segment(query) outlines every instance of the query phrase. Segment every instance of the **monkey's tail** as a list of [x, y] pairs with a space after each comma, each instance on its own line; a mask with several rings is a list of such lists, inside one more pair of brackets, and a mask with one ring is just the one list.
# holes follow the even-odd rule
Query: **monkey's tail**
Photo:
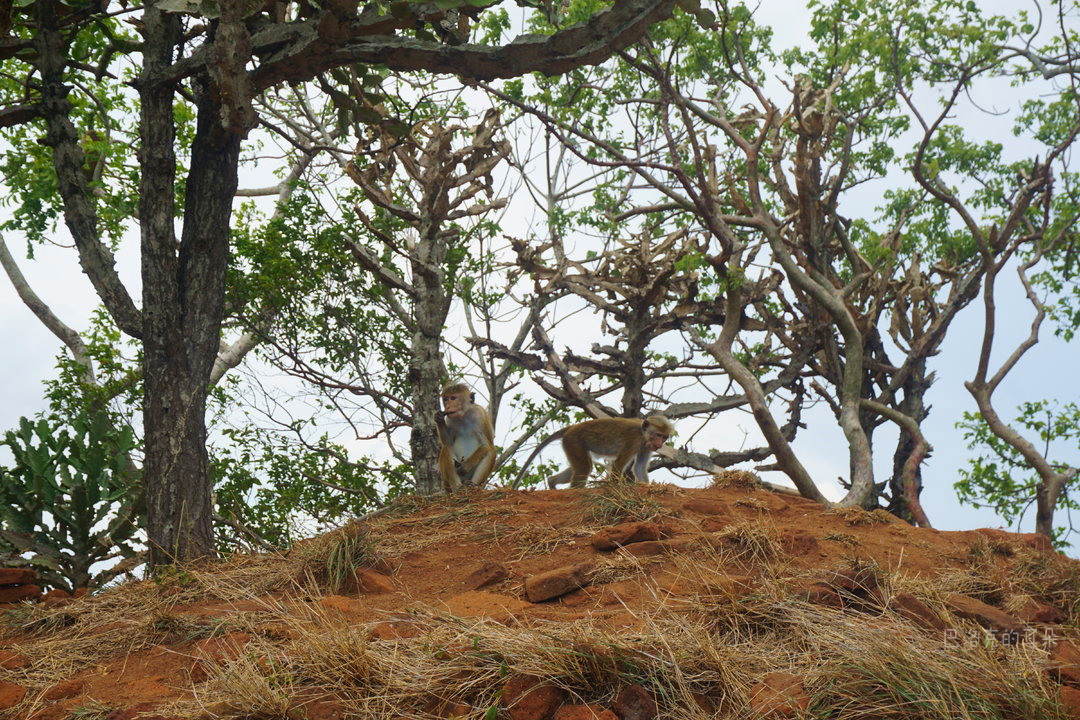
[[543, 448], [553, 441], [562, 438], [568, 428], [563, 428], [546, 437], [534, 450], [526, 460], [523, 465], [518, 475], [510, 486], [515, 489], [519, 487], [521, 481], [525, 475], [528, 467]]

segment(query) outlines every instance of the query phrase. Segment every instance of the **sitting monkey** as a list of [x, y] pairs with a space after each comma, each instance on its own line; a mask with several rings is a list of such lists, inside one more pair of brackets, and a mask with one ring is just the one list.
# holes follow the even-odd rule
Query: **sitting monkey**
[[442, 444], [439, 455], [439, 468], [443, 486], [448, 494], [463, 486], [483, 488], [492, 473], [496, 456], [493, 429], [487, 410], [475, 403], [475, 394], [463, 383], [453, 383], [443, 388], [441, 395], [443, 410], [436, 414], [436, 422]]
[[518, 484], [535, 456], [551, 441], [562, 437], [563, 448], [570, 467], [547, 479], [548, 488], [554, 489], [560, 484], [570, 483], [571, 487], [584, 487], [591, 469], [591, 455], [614, 457], [607, 470], [617, 476], [629, 476], [638, 482], [648, 483], [647, 465], [652, 453], [660, 449], [675, 432], [671, 423], [664, 415], [654, 414], [642, 420], [630, 418], [606, 418], [589, 420], [566, 427], [545, 438], [524, 463], [522, 470], [514, 484]]

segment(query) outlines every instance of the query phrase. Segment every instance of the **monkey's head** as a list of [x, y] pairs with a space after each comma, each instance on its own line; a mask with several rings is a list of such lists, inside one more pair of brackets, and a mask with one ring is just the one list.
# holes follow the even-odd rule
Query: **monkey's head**
[[670, 421], [662, 415], [655, 414], [647, 417], [642, 421], [642, 429], [644, 436], [646, 448], [652, 452], [658, 451], [674, 433], [674, 428]]
[[448, 417], [459, 418], [463, 416], [472, 404], [474, 402], [475, 396], [466, 385], [459, 383], [454, 383], [443, 388], [441, 395], [444, 415]]

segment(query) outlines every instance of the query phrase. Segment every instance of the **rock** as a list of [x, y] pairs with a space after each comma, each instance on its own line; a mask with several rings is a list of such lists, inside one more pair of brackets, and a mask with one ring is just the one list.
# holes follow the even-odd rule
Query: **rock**
[[683, 504], [683, 509], [692, 512], [707, 515], [725, 515], [729, 513], [727, 504], [718, 500], [703, 498], [696, 498], [690, 500]]
[[41, 591], [39, 586], [31, 584], [24, 585], [0, 587], [0, 603], [15, 603], [40, 597]]
[[1063, 623], [1067, 619], [1065, 613], [1055, 607], [1029, 598], [1015, 612], [1016, 617], [1029, 624], [1055, 625]]
[[395, 588], [391, 579], [385, 575], [371, 568], [366, 568], [356, 572], [356, 580], [357, 586], [360, 592], [372, 594], [383, 594], [395, 592]]
[[554, 720], [619, 720], [618, 716], [612, 711], [593, 704], [586, 705], [564, 705], [557, 710], [554, 716]]
[[1080, 650], [1072, 642], [1062, 639], [1056, 643], [1050, 653], [1048, 668], [1052, 676], [1059, 682], [1080, 688]]
[[794, 582], [789, 586], [793, 595], [807, 602], [837, 609], [843, 609], [845, 605], [844, 601], [837, 590], [821, 582]]
[[354, 598], [338, 595], [328, 595], [319, 599], [319, 604], [326, 609], [344, 614], [354, 614], [359, 613], [364, 609], [359, 601]]
[[536, 603], [555, 598], [583, 587], [590, 582], [589, 577], [593, 568], [592, 563], [581, 563], [559, 568], [527, 578], [525, 582], [525, 592], [528, 602]]
[[936, 631], [944, 632], [947, 626], [932, 609], [912, 594], [906, 592], [902, 592], [892, 596], [891, 607], [898, 614], [912, 622], [925, 628]]
[[507, 579], [510, 575], [508, 566], [500, 562], [489, 562], [484, 563], [476, 570], [471, 573], [463, 582], [466, 589], [471, 590], [476, 590], [499, 583]]
[[992, 631], [999, 637], [1009, 635], [1014, 636], [1010, 644], [1017, 644], [1024, 627], [1023, 622], [1016, 617], [976, 599], [965, 595], [951, 594], [945, 598], [946, 604], [953, 613], [960, 617], [971, 620]]
[[620, 551], [631, 555], [635, 557], [648, 557], [663, 554], [667, 552], [671, 552], [672, 547], [669, 541], [644, 541], [633, 543], [621, 548]]
[[471, 591], [452, 597], [445, 601], [448, 611], [458, 617], [486, 617], [501, 622], [505, 622], [528, 608], [529, 604], [514, 597], [482, 591]]
[[81, 587], [75, 589], [72, 596], [74, 598], [80, 598], [88, 594], [88, 587]]
[[27, 692], [26, 688], [11, 683], [0, 681], [0, 710], [5, 710], [13, 707], [21, 702], [24, 698]]
[[806, 695], [802, 678], [786, 673], [769, 673], [758, 683], [750, 689], [749, 696], [751, 710], [758, 716], [765, 718], [792, 718], [804, 716], [810, 704], [810, 698]]
[[418, 636], [423, 633], [421, 629], [417, 624], [406, 621], [386, 621], [377, 623], [372, 626], [368, 638], [370, 640], [389, 640], [413, 638]]
[[81, 680], [68, 680], [59, 683], [49, 688], [42, 694], [42, 698], [46, 700], [53, 701], [74, 697], [82, 692], [84, 682]]
[[0, 650], [0, 668], [10, 670], [22, 669], [28, 667], [30, 664], [29, 660], [24, 656], [7, 650]]
[[54, 607], [66, 604], [71, 601], [71, 595], [62, 589], [56, 588], [44, 593], [41, 597], [41, 602], [44, 607]]
[[1060, 705], [1064, 711], [1064, 716], [1073, 720], [1080, 720], [1080, 690], [1069, 686], [1062, 686], [1059, 690], [1058, 700]]
[[500, 702], [511, 720], [549, 720], [562, 704], [565, 694], [563, 690], [536, 677], [518, 675], [512, 678], [504, 686]]
[[659, 714], [657, 705], [651, 694], [644, 688], [639, 685], [629, 685], [621, 690], [617, 695], [613, 703], [615, 714], [622, 720], [655, 720]]
[[28, 568], [0, 568], [0, 586], [13, 585], [27, 585], [35, 583], [37, 579], [36, 571]]
[[612, 526], [598, 532], [590, 540], [592, 547], [600, 551], [610, 551], [626, 545], [639, 542], [659, 540], [661, 536], [660, 529], [656, 523], [648, 522], [632, 522]]

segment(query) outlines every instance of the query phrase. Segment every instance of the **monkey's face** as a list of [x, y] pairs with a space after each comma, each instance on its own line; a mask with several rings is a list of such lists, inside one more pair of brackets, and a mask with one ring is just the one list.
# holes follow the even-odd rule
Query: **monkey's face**
[[464, 393], [448, 393], [442, 395], [442, 399], [444, 414], [448, 417], [458, 418], [463, 416], [468, 406], [468, 394]]
[[648, 424], [645, 430], [645, 445], [650, 451], [655, 452], [662, 448], [670, 437], [668, 433], [662, 431]]

